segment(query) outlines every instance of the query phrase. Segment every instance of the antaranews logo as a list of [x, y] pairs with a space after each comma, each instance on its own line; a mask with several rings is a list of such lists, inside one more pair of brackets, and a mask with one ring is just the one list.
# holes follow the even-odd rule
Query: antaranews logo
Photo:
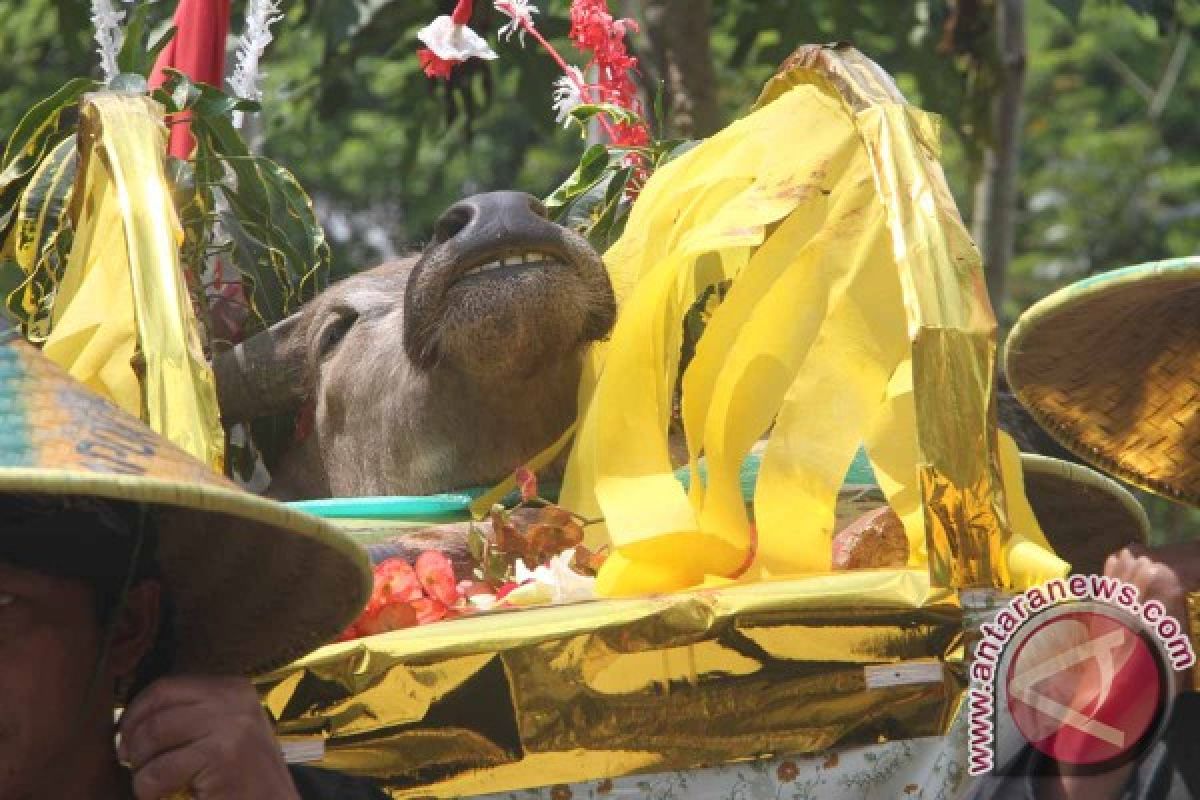
[[1183, 625], [1154, 600], [1142, 604], [1137, 587], [1114, 578], [1092, 575], [1075, 575], [1064, 579], [1056, 579], [1016, 595], [982, 627], [971, 664], [967, 706], [969, 733], [969, 774], [980, 775], [995, 771], [997, 763], [997, 711], [1006, 712], [1021, 739], [1057, 762], [1099, 770], [1138, 756], [1160, 733], [1165, 723], [1174, 672], [1193, 666], [1196, 657]]

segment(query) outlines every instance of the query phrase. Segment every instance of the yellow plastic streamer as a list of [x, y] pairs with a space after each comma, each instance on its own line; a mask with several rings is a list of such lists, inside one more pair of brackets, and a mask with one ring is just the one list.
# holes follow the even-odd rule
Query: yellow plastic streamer
[[[910, 542], [910, 566], [927, 566], [935, 586], [1008, 588], [1062, 569], [1039, 532], [1012, 537], [991, 405], [995, 323], [983, 286], [979, 256], [960, 221], [939, 164], [935, 120], [906, 104], [886, 74], [851, 48], [802, 47], [768, 86], [755, 111], [656, 173], [644, 188], [621, 240], [605, 256], [622, 309], [610, 342], [593, 350], [581, 387], [579, 427], [562, 488], [564, 505], [606, 523], [590, 531], [591, 544], [611, 543], [614, 552], [599, 574], [598, 591], [617, 596], [828, 570], [838, 488], [858, 446], [865, 444], [888, 499], [902, 517]], [[683, 379], [682, 412], [693, 476], [689, 494], [673, 476], [666, 435], [682, 337], [681, 320], [707, 287], [730, 280], [727, 298], [714, 311]], [[738, 469], [751, 446], [769, 435], [754, 502], [756, 537], [739, 491]], [[694, 466], [702, 455], [708, 463], [707, 482], [701, 482]], [[1021, 527], [1037, 527], [1030, 511]]]
[[[43, 352], [88, 386], [146, 421], [153, 429], [218, 471], [223, 469], [224, 436], [219, 421], [214, 378], [203, 353], [196, 320], [179, 259], [182, 232], [170, 197], [164, 166], [166, 135], [161, 106], [143, 95], [98, 92], [84, 98], [79, 135], [80, 164], [72, 208], [75, 238], [56, 300], [51, 332]], [[137, 351], [145, 371], [141, 381], [133, 363]]]

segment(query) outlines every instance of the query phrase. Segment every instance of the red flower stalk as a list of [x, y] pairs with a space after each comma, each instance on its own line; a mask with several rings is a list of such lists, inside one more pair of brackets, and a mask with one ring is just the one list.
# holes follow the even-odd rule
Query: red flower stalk
[[459, 0], [451, 16], [452, 20], [455, 25], [467, 25], [473, 13], [473, 0]]

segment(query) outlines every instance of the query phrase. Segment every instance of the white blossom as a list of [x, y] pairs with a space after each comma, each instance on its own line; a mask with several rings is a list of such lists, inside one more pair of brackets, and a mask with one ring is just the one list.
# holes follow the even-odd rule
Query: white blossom
[[[249, 0], [245, 17], [245, 29], [237, 47], [237, 63], [229, 81], [229, 85], [234, 94], [244, 99], [261, 100], [262, 94], [258, 86], [259, 76], [259, 63], [266, 48], [273, 38], [269, 28], [283, 16], [280, 12], [279, 0]], [[236, 127], [242, 127], [243, 112], [235, 112], [233, 121]]]
[[497, 58], [497, 54], [492, 50], [485, 40], [466, 25], [456, 25], [450, 16], [445, 15], [438, 17], [430, 24], [418, 32], [418, 37], [435, 55], [444, 60], [461, 62], [473, 57], [489, 60]]
[[541, 603], [567, 603], [595, 599], [595, 578], [580, 574], [570, 567], [576, 551], [573, 547], [552, 558], [548, 565], [541, 565], [533, 570], [528, 569], [523, 560], [517, 559], [514, 580], [521, 585], [505, 596], [505, 601], [514, 605], [533, 605]]
[[494, 4], [496, 9], [510, 18], [509, 22], [500, 28], [498, 32], [501, 37], [511, 41], [512, 34], [517, 34], [522, 48], [525, 42], [526, 25], [533, 26], [532, 15], [541, 12], [530, 0], [497, 0]]
[[95, 39], [98, 44], [98, 52], [105, 82], [111, 82], [119, 72], [117, 58], [124, 40], [124, 33], [121, 25], [125, 17], [125, 11], [118, 11], [111, 0], [91, 0], [91, 18], [95, 32]]
[[556, 121], [565, 127], [569, 127], [572, 111], [585, 101], [580, 90], [584, 83], [584, 78], [582, 73], [577, 67], [569, 66], [570, 75], [561, 77], [555, 82], [553, 98], [553, 109], [556, 113]]

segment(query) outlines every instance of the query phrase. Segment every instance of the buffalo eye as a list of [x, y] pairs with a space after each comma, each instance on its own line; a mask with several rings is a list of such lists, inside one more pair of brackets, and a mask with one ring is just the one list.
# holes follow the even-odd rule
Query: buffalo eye
[[329, 319], [321, 331], [318, 341], [318, 354], [321, 359], [328, 357], [337, 347], [358, 320], [358, 313], [352, 309], [341, 308], [333, 311]]

